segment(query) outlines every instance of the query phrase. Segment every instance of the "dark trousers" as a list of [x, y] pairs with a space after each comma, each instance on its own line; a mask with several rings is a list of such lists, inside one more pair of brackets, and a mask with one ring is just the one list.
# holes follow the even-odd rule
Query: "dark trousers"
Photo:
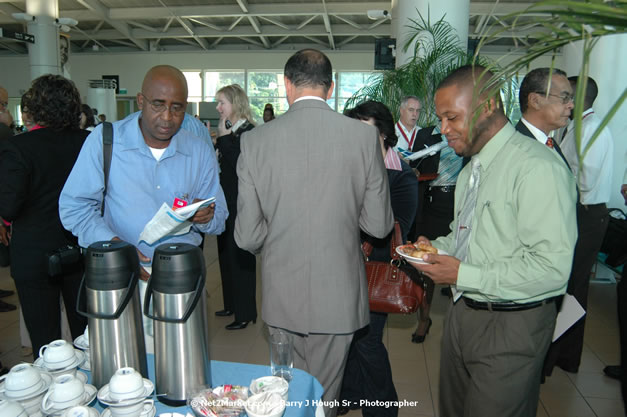
[[225, 230], [217, 239], [224, 304], [224, 308], [234, 312], [236, 321], [247, 321], [256, 320], [257, 315], [256, 302], [256, 259], [254, 255], [239, 248], [234, 240], [234, 227], [236, 215], [236, 210], [231, 211], [231, 207], [229, 207], [230, 214], [226, 221]]
[[[587, 310], [587, 302], [591, 270], [596, 262], [599, 251], [608, 225], [609, 217], [605, 204], [591, 206], [577, 205], [578, 237], [575, 248], [572, 268], [566, 292], [573, 295], [583, 308]], [[550, 376], [555, 365], [569, 372], [577, 372], [580, 364], [584, 341], [585, 315], [551, 345], [545, 360], [543, 372], [544, 376]]]
[[[344, 400], [351, 401], [349, 408], [359, 408], [359, 400], [380, 401], [397, 401], [398, 397], [394, 386], [390, 364], [387, 351], [382, 341], [384, 328], [388, 315], [383, 313], [370, 312], [370, 325], [358, 331], [352, 341], [344, 374], [340, 396], [340, 403], [345, 405]], [[362, 416], [367, 417], [387, 416], [394, 417], [398, 416], [398, 406], [392, 406], [388, 408], [380, 407], [362, 407]]]
[[[62, 337], [61, 328], [61, 320], [60, 299], [62, 295], [72, 338], [74, 339], [83, 333], [87, 324], [87, 319], [76, 312], [76, 305], [79, 287], [83, 274], [82, 267], [74, 272], [56, 277], [50, 277], [47, 273], [43, 272], [36, 275], [22, 276], [14, 272], [14, 279], [25, 323], [31, 340], [34, 360], [39, 356], [39, 350], [42, 346]], [[81, 304], [85, 305], [83, 299]]]
[[450, 305], [445, 319], [442, 339], [440, 369], [440, 417], [535, 417], [539, 398], [542, 363], [549, 346], [555, 325], [557, 310], [554, 302], [523, 311], [498, 311], [476, 310], [469, 307], [461, 298], [457, 303]]

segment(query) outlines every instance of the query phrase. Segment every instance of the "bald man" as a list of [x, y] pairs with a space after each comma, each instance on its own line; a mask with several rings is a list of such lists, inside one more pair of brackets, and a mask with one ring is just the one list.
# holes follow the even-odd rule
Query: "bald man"
[[[79, 238], [80, 245], [86, 247], [97, 241], [119, 239], [136, 245], [142, 265], [141, 279], [148, 280], [152, 256], [156, 246], [165, 243], [187, 243], [197, 245], [201, 242], [201, 233], [218, 234], [223, 232], [228, 213], [223, 192], [219, 183], [217, 162], [214, 150], [205, 141], [181, 127], [187, 105], [187, 85], [184, 75], [176, 68], [164, 64], [150, 69], [144, 79], [141, 92], [137, 93], [137, 102], [141, 111], [113, 124], [113, 149], [103, 217], [94, 207], [101, 207], [104, 187], [103, 178], [103, 124], [97, 126], [87, 139], [60, 196], [59, 205], [60, 217], [64, 226]], [[197, 212], [191, 220], [193, 224], [188, 233], [165, 238], [152, 245], [138, 239], [144, 227], [164, 203], [172, 206], [175, 200], [189, 203], [215, 196], [215, 203]]]
[[[535, 417], [537, 408], [542, 364], [552, 338], [557, 311], [555, 301], [566, 289], [576, 239], [575, 182], [567, 167], [545, 145], [522, 136], [507, 120], [498, 94], [476, 93], [493, 74], [487, 73], [478, 81], [485, 68], [465, 66], [455, 71], [439, 84], [435, 94], [436, 113], [449, 146], [459, 155], [472, 158], [459, 175], [455, 192], [455, 213], [450, 234], [437, 238], [431, 244], [451, 255], [427, 255], [424, 260], [429, 263], [413, 265], [438, 284], [449, 284], [456, 290], [444, 323], [440, 370], [440, 417], [474, 416]], [[429, 243], [428, 238], [420, 237], [419, 241]]]

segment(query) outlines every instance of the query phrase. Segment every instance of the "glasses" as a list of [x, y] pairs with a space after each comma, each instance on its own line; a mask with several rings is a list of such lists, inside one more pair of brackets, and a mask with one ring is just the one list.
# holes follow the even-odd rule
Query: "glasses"
[[6, 109], [8, 105], [8, 102], [0, 101], [0, 107], [4, 109]]
[[186, 105], [177, 103], [172, 104], [168, 106], [161, 100], [152, 100], [142, 93], [139, 93], [147, 100], [151, 107], [153, 111], [157, 113], [161, 113], [167, 110], [172, 114], [179, 115], [183, 113], [186, 109]]
[[572, 95], [567, 93], [563, 95], [549, 94], [551, 93], [547, 94], [546, 92], [535, 92], [538, 94], [545, 96], [551, 96], [559, 98], [562, 102], [562, 104], [567, 104], [574, 101], [575, 97]]

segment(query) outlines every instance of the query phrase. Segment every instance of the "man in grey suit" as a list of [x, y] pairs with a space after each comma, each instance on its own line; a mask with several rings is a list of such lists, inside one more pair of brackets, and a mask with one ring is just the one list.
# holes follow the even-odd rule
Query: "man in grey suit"
[[336, 113], [326, 103], [333, 91], [332, 70], [330, 60], [320, 51], [309, 49], [295, 53], [285, 65], [284, 74], [289, 110], [277, 119], [242, 135], [237, 171], [239, 182], [238, 215], [235, 224], [235, 240], [240, 247], [251, 252], [262, 254], [262, 316], [272, 333], [282, 329], [292, 334], [294, 341], [294, 366], [310, 373], [319, 380], [325, 391], [323, 397], [326, 416], [336, 416], [338, 394], [348, 351], [354, 332], [368, 324], [369, 308], [364, 263], [360, 248], [360, 229], [377, 238], [386, 237], [393, 227], [388, 182], [377, 131], [371, 126]]

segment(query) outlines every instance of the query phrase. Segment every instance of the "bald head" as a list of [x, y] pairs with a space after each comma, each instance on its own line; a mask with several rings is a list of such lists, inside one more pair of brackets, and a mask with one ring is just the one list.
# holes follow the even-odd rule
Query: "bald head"
[[177, 88], [181, 88], [184, 95], [187, 99], [188, 91], [187, 83], [183, 73], [178, 69], [172, 66], [166, 65], [159, 65], [151, 68], [146, 74], [142, 84], [142, 91], [146, 91], [151, 89], [155, 83], [160, 83], [165, 81], [174, 85], [178, 84]]

